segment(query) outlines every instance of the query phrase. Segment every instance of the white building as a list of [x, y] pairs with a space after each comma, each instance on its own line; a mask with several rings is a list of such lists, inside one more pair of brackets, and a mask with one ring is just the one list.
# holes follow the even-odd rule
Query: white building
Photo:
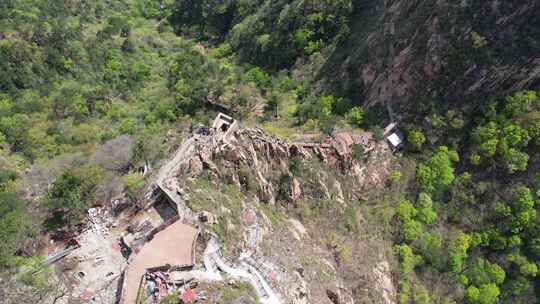
[[396, 133], [391, 133], [387, 138], [387, 139], [390, 143], [391, 144], [393, 149], [396, 149], [400, 147], [403, 142], [402, 138]]

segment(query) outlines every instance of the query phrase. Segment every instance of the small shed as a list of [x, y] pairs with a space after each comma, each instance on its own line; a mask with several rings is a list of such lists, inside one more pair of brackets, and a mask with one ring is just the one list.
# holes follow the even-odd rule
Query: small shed
[[218, 130], [224, 132], [228, 131], [235, 121], [232, 117], [229, 116], [222, 113], [219, 113], [215, 119], [212, 126], [213, 129]]
[[387, 138], [388, 141], [391, 145], [393, 150], [400, 148], [403, 143], [403, 140], [399, 133], [391, 133]]
[[384, 129], [383, 135], [385, 136], [387, 135], [395, 129], [397, 128], [397, 123], [395, 122], [391, 122], [393, 123], [388, 124]]
[[229, 135], [237, 129], [238, 125], [237, 121], [231, 117], [222, 113], [219, 113], [213, 122], [212, 129], [215, 135], [214, 138], [219, 141], [220, 140], [227, 142]]

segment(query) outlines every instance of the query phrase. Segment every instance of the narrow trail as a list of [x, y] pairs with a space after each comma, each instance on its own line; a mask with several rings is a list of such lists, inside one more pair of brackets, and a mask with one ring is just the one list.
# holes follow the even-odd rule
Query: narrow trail
[[204, 259], [206, 270], [219, 274], [218, 269], [224, 272], [234, 278], [247, 281], [253, 286], [260, 298], [261, 303], [266, 304], [281, 304], [280, 298], [277, 293], [274, 292], [264, 277], [256, 268], [249, 264], [240, 257], [241, 264], [237, 266], [230, 265], [226, 262], [221, 253], [220, 247], [216, 239], [212, 237], [210, 240], [204, 253]]
[[181, 277], [185, 280], [196, 279], [202, 281], [209, 282], [220, 281], [224, 280], [223, 273], [228, 277], [249, 282], [255, 290], [262, 304], [281, 304], [280, 296], [272, 289], [262, 274], [253, 266], [248, 263], [244, 255], [241, 255], [239, 265], [232, 265], [222, 256], [220, 247], [217, 240], [212, 236], [208, 243], [203, 256], [204, 270], [194, 270], [181, 272]]

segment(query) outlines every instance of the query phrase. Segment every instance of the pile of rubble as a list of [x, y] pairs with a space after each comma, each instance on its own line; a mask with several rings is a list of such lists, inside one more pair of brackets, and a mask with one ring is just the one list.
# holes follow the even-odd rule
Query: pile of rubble
[[175, 275], [176, 271], [149, 271], [144, 275], [142, 285], [144, 288], [142, 296], [143, 298], [139, 299], [140, 303], [151, 304], [158, 304], [162, 299], [171, 295], [175, 296], [185, 304], [206, 299], [204, 292], [199, 293], [195, 290], [199, 284], [197, 280], [193, 279], [188, 280], [180, 279], [176, 279]]
[[77, 298], [84, 301], [93, 301], [97, 303], [113, 303], [116, 299], [116, 292], [119, 280], [126, 265], [126, 261], [121, 252], [121, 248], [118, 244], [118, 240], [111, 234], [110, 229], [113, 225], [113, 215], [105, 208], [92, 208], [88, 211], [87, 222], [87, 229], [76, 238], [80, 246], [69, 255], [64, 262], [64, 264], [71, 264], [76, 266], [67, 268], [64, 273], [67, 276], [71, 286], [71, 298]]
[[126, 234], [121, 237], [121, 243], [125, 248], [129, 248], [130, 253], [133, 250], [137, 251], [147, 242], [148, 236], [152, 231], [155, 228], [152, 223], [148, 220], [143, 220], [145, 221], [139, 222], [129, 226]]
[[99, 207], [94, 208], [90, 208], [88, 211], [87, 222], [87, 229], [91, 230], [94, 234], [100, 235], [104, 237], [109, 235], [110, 228], [113, 224], [113, 218], [109, 211], [105, 208]]

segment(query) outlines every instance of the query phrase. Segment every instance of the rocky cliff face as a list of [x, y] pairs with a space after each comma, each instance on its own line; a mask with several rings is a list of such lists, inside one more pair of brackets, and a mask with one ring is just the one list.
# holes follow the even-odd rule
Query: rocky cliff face
[[[215, 134], [199, 137], [194, 143], [195, 151], [184, 167], [180, 169], [178, 174], [193, 178], [206, 173], [215, 178], [220, 178], [236, 185], [240, 188], [245, 187], [248, 182], [255, 183], [256, 193], [261, 201], [269, 203], [275, 203], [277, 198], [283, 199], [293, 202], [305, 197], [302, 185], [291, 168], [291, 160], [299, 162], [307, 162], [315, 160], [334, 172], [338, 178], [347, 182], [347, 199], [356, 199], [367, 189], [383, 185], [388, 173], [392, 156], [390, 149], [385, 141], [375, 141], [370, 133], [336, 132], [331, 136], [319, 143], [311, 143], [301, 142], [291, 143], [266, 135], [259, 129], [239, 129], [221, 136]], [[336, 197], [343, 200], [344, 194], [339, 180], [327, 185], [320, 179], [318, 187], [322, 188], [322, 197], [329, 199]], [[287, 189], [279, 189], [279, 178], [288, 178]], [[353, 148], [356, 144], [362, 147], [362, 155], [353, 156]], [[338, 189], [335, 194], [328, 189]]]
[[348, 40], [338, 47], [322, 71], [321, 76], [346, 95], [353, 96], [355, 102], [370, 106], [377, 104], [385, 106], [391, 116], [399, 118], [419, 110], [418, 106], [429, 99], [444, 106], [456, 104], [464, 105], [474, 101], [502, 95], [525, 88], [540, 89], [540, 2], [535, 0], [505, 1], [451, 1], [443, 0], [435, 1], [405, 0], [359, 1], [355, 2], [355, 14], [352, 18], [351, 34]]
[[[318, 143], [289, 142], [267, 135], [258, 129], [231, 129], [224, 132], [213, 128], [204, 130], [185, 141], [191, 149], [179, 148], [181, 162], [167, 177], [175, 181], [164, 180], [163, 185], [173, 185], [179, 195], [179, 209], [188, 208], [198, 213], [201, 226], [216, 233], [223, 244], [227, 255], [245, 255], [256, 261], [265, 277], [285, 303], [354, 303], [368, 299], [378, 303], [394, 303], [396, 295], [392, 279], [392, 258], [389, 254], [390, 243], [376, 236], [376, 229], [372, 229], [360, 210], [360, 198], [371, 196], [385, 187], [388, 176], [394, 165], [392, 154], [386, 142], [373, 140], [371, 133], [338, 132]], [[352, 153], [355, 145], [362, 146], [364, 153]]]

